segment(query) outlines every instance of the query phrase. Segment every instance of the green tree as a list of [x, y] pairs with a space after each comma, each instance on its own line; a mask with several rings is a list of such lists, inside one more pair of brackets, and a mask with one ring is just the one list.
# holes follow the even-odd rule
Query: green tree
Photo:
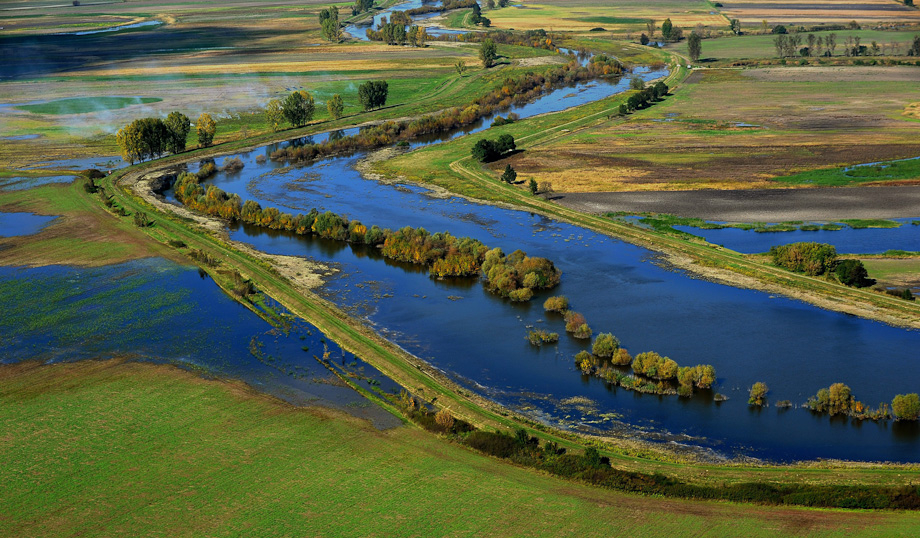
[[331, 42], [339, 42], [342, 34], [341, 26], [339, 20], [339, 12], [335, 5], [330, 8], [324, 9], [319, 13], [319, 18], [321, 29], [321, 33], [324, 39]]
[[630, 90], [642, 90], [645, 88], [645, 84], [644, 80], [640, 77], [637, 76], [630, 79]]
[[769, 390], [766, 384], [762, 382], [755, 382], [750, 390], [748, 403], [751, 405], [759, 406], [763, 407], [766, 403], [766, 396]]
[[278, 99], [271, 99], [266, 106], [266, 118], [269, 125], [273, 131], [277, 132], [282, 128], [282, 124], [285, 120], [281, 101]]
[[673, 28], [672, 21], [668, 18], [661, 24], [661, 30], [662, 36], [665, 41], [670, 41]]
[[359, 100], [366, 111], [381, 107], [385, 105], [388, 93], [388, 86], [387, 81], [368, 81], [360, 85], [358, 89]]
[[835, 268], [837, 256], [835, 247], [831, 245], [812, 242], [801, 242], [771, 247], [770, 252], [773, 263], [778, 266], [796, 272], [804, 273], [813, 276], [820, 275]]
[[536, 195], [538, 192], [538, 187], [537, 183], [534, 178], [530, 178], [528, 186], [529, 186], [529, 190], [532, 195]]
[[471, 154], [478, 162], [485, 162], [493, 160], [498, 156], [498, 154], [493, 141], [486, 139], [481, 139], [475, 143], [471, 150]]
[[512, 168], [510, 164], [507, 164], [503, 173], [500, 179], [506, 183], [511, 184], [515, 182], [517, 177], [516, 171]]
[[489, 39], [484, 39], [480, 46], [479, 57], [484, 68], [489, 68], [493, 66], [497, 56], [497, 48], [493, 40]]
[[213, 142], [216, 132], [216, 123], [210, 115], [206, 113], [202, 113], [199, 117], [196, 123], [196, 127], [199, 147], [209, 147]]
[[458, 60], [454, 66], [459, 75], [462, 76], [465, 71], [467, 68], [466, 63], [462, 60]]
[[741, 33], [741, 25], [739, 19], [731, 19], [730, 22], [730, 28], [732, 32], [736, 34], [736, 35]]
[[845, 259], [838, 262], [835, 269], [835, 273], [839, 281], [847, 286], [862, 287], [867, 287], [873, 285], [877, 281], [868, 278], [868, 273], [864, 265], [860, 260], [850, 259]]
[[900, 394], [894, 397], [892, 404], [892, 412], [898, 420], [916, 421], [920, 416], [920, 396], [915, 392], [910, 394]]
[[687, 43], [688, 45], [688, 53], [692, 61], [697, 62], [701, 55], [701, 49], [702, 37], [694, 30], [689, 36]]
[[282, 103], [282, 112], [286, 120], [296, 127], [300, 127], [307, 124], [313, 117], [315, 110], [315, 105], [314, 100], [310, 94], [302, 90], [298, 90], [291, 93]]
[[357, 15], [364, 12], [369, 11], [373, 6], [375, 0], [356, 0], [354, 5], [352, 9], [352, 15]]
[[657, 26], [655, 21], [651, 19], [650, 19], [646, 21], [646, 25], [648, 32], [648, 38], [651, 38], [650, 39], [654, 37], [655, 31]]
[[327, 103], [327, 108], [330, 115], [333, 119], [338, 119], [343, 116], [344, 106], [344, 102], [342, 97], [338, 94], [334, 94]]
[[495, 149], [500, 155], [516, 149], [515, 141], [512, 135], [508, 134], [501, 134], [497, 139], [495, 143]]
[[169, 114], [165, 122], [166, 127], [169, 132], [169, 139], [167, 145], [168, 150], [172, 153], [176, 154], [185, 151], [187, 137], [190, 130], [191, 123], [188, 117], [178, 111], [174, 111]]

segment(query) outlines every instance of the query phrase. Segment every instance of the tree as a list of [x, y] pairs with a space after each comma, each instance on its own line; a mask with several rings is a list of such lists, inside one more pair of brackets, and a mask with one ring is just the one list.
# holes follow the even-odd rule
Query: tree
[[324, 39], [333, 42], [339, 42], [341, 38], [342, 32], [339, 20], [339, 14], [338, 9], [335, 5], [330, 8], [324, 9], [319, 13], [319, 20], [321, 28], [321, 33]]
[[282, 103], [282, 112], [285, 118], [295, 127], [300, 127], [307, 124], [313, 117], [315, 110], [315, 104], [311, 95], [303, 90], [299, 90], [291, 93]]
[[502, 8], [506, 8], [509, 3], [509, 0], [498, 0], [498, 6]]
[[787, 34], [787, 30], [785, 26], [783, 25], [777, 25], [773, 27], [772, 32], [774, 34], [782, 35]]
[[506, 183], [511, 184], [515, 182], [517, 175], [516, 171], [512, 168], [510, 164], [507, 164], [503, 173], [500, 179]]
[[661, 24], [661, 32], [663, 37], [665, 41], [670, 41], [673, 28], [672, 22], [671, 22], [669, 17]]
[[185, 151], [187, 137], [190, 130], [191, 123], [188, 117], [178, 111], [174, 111], [169, 114], [165, 122], [166, 127], [169, 132], [169, 138], [167, 142], [167, 148], [170, 152], [175, 154]]
[[338, 94], [334, 94], [327, 103], [327, 108], [330, 115], [333, 119], [338, 119], [342, 117], [344, 109], [344, 102], [342, 97]]
[[486, 139], [481, 139], [475, 143], [471, 150], [472, 157], [481, 162], [485, 162], [490, 161], [496, 158], [498, 154], [493, 141]]
[[370, 10], [373, 6], [375, 0], [356, 0], [356, 1], [352, 9], [352, 15], [356, 15]]
[[850, 259], [839, 260], [835, 269], [835, 273], [839, 281], [847, 286], [860, 287], [867, 287], [873, 285], [877, 281], [868, 278], [868, 273], [864, 265], [860, 260]]
[[640, 36], [640, 44], [643, 45], [647, 45], [650, 41], [649, 37], [644, 33], [643, 32]]
[[116, 134], [116, 141], [121, 150], [121, 155], [123, 159], [133, 165], [137, 161], [143, 160], [142, 151], [142, 141], [139, 127], [133, 121], [132, 123], [118, 130]]
[[911, 46], [908, 51], [907, 56], [920, 56], [920, 35], [915, 35]]
[[640, 91], [645, 88], [645, 84], [644, 80], [640, 77], [637, 76], [630, 79], [630, 90], [636, 90]]
[[702, 39], [701, 35], [694, 31], [692, 31], [687, 41], [688, 45], [688, 52], [691, 60], [695, 62], [699, 60], [701, 53], [701, 43]]
[[508, 134], [501, 134], [497, 139], [495, 143], [495, 149], [499, 154], [503, 154], [516, 149], [515, 141], [512, 135]]
[[768, 392], [768, 388], [766, 384], [762, 382], [755, 382], [750, 390], [748, 404], [756, 406], [764, 406], [766, 403], [766, 396]]
[[458, 73], [461, 77], [467, 68], [465, 61], [461, 60], [458, 60], [454, 67]]
[[485, 39], [481, 44], [479, 52], [479, 57], [484, 68], [489, 68], [493, 66], [497, 55], [497, 49], [493, 40], [489, 39]]
[[737, 35], [741, 34], [741, 25], [739, 19], [731, 19], [730, 22], [730, 27], [731, 31]]
[[266, 106], [266, 120], [274, 132], [281, 130], [285, 118], [282, 109], [282, 102], [278, 99], [271, 99]]
[[825, 45], [829, 53], [829, 56], [833, 56], [836, 48], [836, 33], [832, 32], [825, 37]]
[[920, 416], [920, 396], [916, 393], [910, 394], [900, 394], [895, 397], [892, 402], [892, 412], [898, 420], [903, 420], [916, 421]]
[[834, 269], [837, 259], [837, 255], [835, 247], [831, 245], [812, 242], [801, 242], [771, 247], [770, 254], [775, 265], [796, 272], [804, 273], [813, 276], [817, 276]]
[[375, 108], [379, 108], [385, 105], [388, 94], [388, 83], [381, 80], [379, 81], [368, 81], [360, 85], [358, 91], [359, 99], [365, 111], [371, 110]]
[[536, 195], [538, 192], [538, 187], [537, 183], [534, 178], [530, 178], [528, 186], [529, 190], [532, 195]]
[[196, 127], [199, 146], [202, 147], [209, 147], [213, 142], [214, 137], [216, 133], [216, 123], [210, 115], [206, 113], [202, 113], [199, 117], [196, 123]]
[[654, 20], [650, 19], [646, 21], [646, 25], [648, 32], [648, 36], [650, 39], [654, 37], [655, 32], [656, 28], [656, 24]]

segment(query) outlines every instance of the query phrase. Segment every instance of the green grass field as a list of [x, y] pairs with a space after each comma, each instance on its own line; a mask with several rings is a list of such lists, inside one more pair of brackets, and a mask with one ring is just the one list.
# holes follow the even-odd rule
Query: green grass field
[[262, 535], [385, 536], [607, 536], [625, 533], [631, 536], [853, 536], [906, 536], [918, 533], [920, 517], [917, 513], [870, 513], [774, 508], [644, 498], [611, 492], [556, 479], [479, 455], [408, 425], [382, 432], [346, 415], [328, 410], [295, 408], [232, 382], [207, 381], [175, 368], [150, 364], [86, 361], [74, 364], [0, 366], [0, 444], [0, 534], [8, 536], [144, 535], [173, 536]]
[[57, 115], [80, 114], [102, 111], [115, 110], [138, 104], [148, 104], [160, 102], [162, 98], [142, 97], [122, 97], [100, 96], [61, 99], [42, 103], [16, 106], [18, 109], [37, 114], [52, 114]]
[[[732, 60], [770, 58], [777, 58], [777, 53], [774, 44], [775, 35], [752, 35], [734, 36], [730, 35], [702, 41], [702, 52], [701, 59]], [[837, 45], [834, 55], [838, 57], [843, 56], [847, 37], [860, 37], [862, 45], [870, 46], [874, 40], [890, 55], [898, 56], [906, 54], [909, 45], [920, 31], [845, 30], [813, 32], [814, 36], [823, 38], [832, 33], [836, 34]], [[688, 55], [686, 40], [677, 44], [670, 44], [666, 48]], [[807, 33], [802, 33], [803, 46], [807, 46]], [[817, 61], [816, 57], [811, 61]]]

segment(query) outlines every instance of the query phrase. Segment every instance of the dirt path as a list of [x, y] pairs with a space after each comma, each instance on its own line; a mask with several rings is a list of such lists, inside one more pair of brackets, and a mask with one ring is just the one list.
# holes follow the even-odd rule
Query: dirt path
[[718, 191], [714, 190], [649, 192], [567, 193], [560, 193], [554, 201], [564, 206], [584, 212], [597, 214], [616, 211], [669, 213], [681, 216], [733, 222], [774, 222], [800, 220], [823, 221], [848, 218], [866, 219], [881, 218], [907, 218], [920, 217], [920, 186], [883, 187], [860, 187], [809, 189], [771, 189]]

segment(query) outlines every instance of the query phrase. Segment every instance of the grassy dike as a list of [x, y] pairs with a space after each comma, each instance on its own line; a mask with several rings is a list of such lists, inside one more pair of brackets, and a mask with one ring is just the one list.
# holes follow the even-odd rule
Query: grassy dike
[[[384, 339], [358, 321], [350, 318], [334, 305], [305, 289], [296, 287], [273, 268], [267, 257], [244, 251], [227, 241], [224, 234], [208, 231], [192, 221], [172, 214], [159, 213], [132, 192], [115, 187], [115, 181], [134, 178], [167, 164], [240, 150], [246, 147], [282, 139], [277, 133], [272, 139], [249, 140], [193, 152], [129, 168], [107, 178], [103, 183], [116, 197], [117, 203], [132, 213], [139, 210], [154, 214], [155, 225], [143, 231], [161, 243], [181, 241], [190, 249], [201, 250], [220, 260], [223, 269], [233, 268], [252, 280], [260, 291], [274, 298], [294, 314], [313, 324], [345, 349], [359, 356], [414, 393], [429, 399], [437, 397], [439, 405], [449, 408], [456, 415], [480, 427], [509, 429], [523, 426], [533, 434], [571, 448], [583, 444], [585, 440], [563, 432], [550, 431], [521, 417], [514, 417], [497, 405], [461, 389], [419, 360]], [[751, 481], [832, 484], [901, 485], [911, 481], [905, 472], [913, 468], [900, 466], [809, 464], [794, 466], [765, 467], [708, 465], [680, 460], [677, 456], [628, 442], [627, 440], [592, 440], [609, 456], [616, 468], [645, 472], [659, 472], [694, 483], [722, 484]], [[488, 194], [548, 214], [561, 208], [542, 200], [522, 195], [516, 189], [504, 187], [478, 171], [467, 172], [470, 165], [461, 161], [454, 168], [474, 175], [474, 181], [468, 183]], [[608, 100], [577, 109], [582, 117], [557, 123], [556, 130], [571, 129], [568, 125], [586, 124], [606, 117], [607, 111], [619, 102]], [[619, 228], [615, 223], [585, 215], [563, 215], [558, 217], [582, 224], [575, 219], [586, 219], [608, 233]], [[625, 238], [652, 244], [660, 235], [622, 226]], [[666, 236], [660, 237], [676, 247], [710, 249], [697, 245], [686, 245]], [[211, 272], [220, 283], [221, 275], [219, 269]], [[559, 116], [553, 115], [536, 119], [542, 121]], [[290, 138], [293, 132], [286, 132], [283, 138]], [[679, 77], [681, 72], [676, 70], [672, 77]], [[545, 130], [533, 136], [548, 135]], [[95, 196], [80, 192], [79, 196]]]

